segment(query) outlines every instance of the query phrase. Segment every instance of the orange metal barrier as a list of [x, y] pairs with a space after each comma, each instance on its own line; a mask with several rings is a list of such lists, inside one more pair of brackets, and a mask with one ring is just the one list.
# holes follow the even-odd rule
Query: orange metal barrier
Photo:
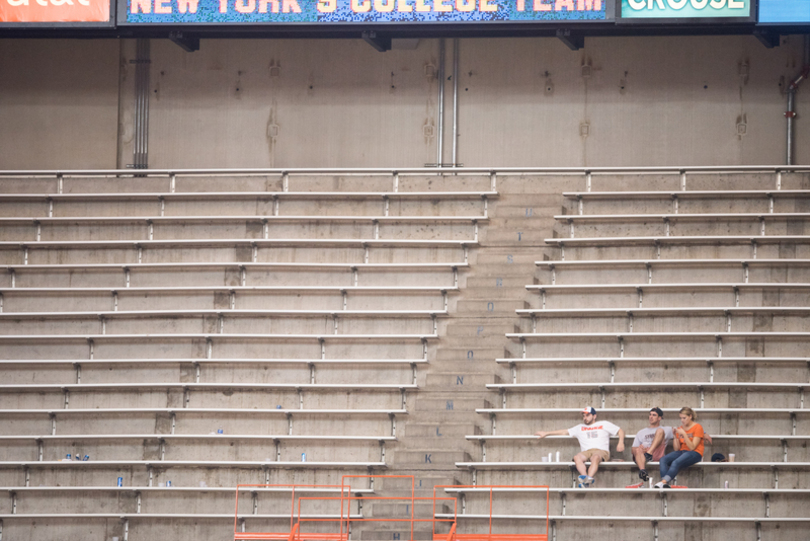
[[[435, 486], [432, 497], [415, 497], [415, 476], [393, 475], [344, 475], [339, 485], [237, 485], [234, 525], [234, 540], [319, 541], [349, 541], [351, 524], [372, 522], [383, 523], [402, 523], [410, 529], [408, 541], [412, 541], [414, 537], [414, 523], [431, 522], [434, 541], [547, 541], [549, 524], [548, 517], [548, 487], [531, 487], [463, 486], [457, 485]], [[492, 534], [492, 510], [493, 488], [535, 488], [546, 489], [546, 534]], [[239, 493], [263, 488], [286, 488], [290, 490], [290, 516], [289, 531], [277, 532], [255, 532], [239, 531]], [[458, 533], [457, 517], [458, 513], [456, 497], [438, 497], [436, 490], [442, 488], [489, 488], [490, 517], [489, 532], [485, 534], [470, 534]], [[350, 482], [354, 479], [408, 479], [411, 483], [411, 496], [391, 497], [372, 496], [353, 494]], [[409, 516], [390, 518], [352, 518], [351, 513], [352, 503], [361, 504], [366, 501], [409, 502]], [[332, 516], [308, 517], [302, 514], [302, 505], [307, 502], [323, 502], [322, 509], [335, 509], [340, 506], [339, 512]], [[436, 518], [436, 502], [453, 502], [453, 518]], [[415, 505], [422, 502], [432, 502], [432, 515], [428, 518], [416, 517]], [[316, 523], [331, 523], [337, 525], [324, 532], [307, 531], [306, 526]], [[334, 489], [340, 496], [302, 496], [321, 489]], [[436, 533], [436, 522], [450, 524], [449, 534]], [[243, 523], [250, 515], [242, 514]]]
[[[489, 522], [488, 533], [457, 533], [458, 519], [457, 511], [454, 515], [453, 527], [447, 535], [437, 534], [434, 528], [433, 541], [548, 541], [549, 529], [549, 510], [550, 490], [548, 486], [508, 485], [435, 485], [434, 490], [434, 517], [436, 513], [435, 504], [436, 496], [437, 490], [446, 488], [459, 489], [469, 488], [478, 490], [489, 489]], [[545, 533], [531, 534], [505, 534], [493, 533], [493, 491], [500, 488], [507, 489], [534, 489], [545, 490], [546, 510]]]

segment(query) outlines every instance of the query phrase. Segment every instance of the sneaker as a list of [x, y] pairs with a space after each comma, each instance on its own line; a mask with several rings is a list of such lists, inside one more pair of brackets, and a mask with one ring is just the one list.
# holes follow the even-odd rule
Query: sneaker
[[665, 488], [663, 487], [667, 484], [663, 481], [660, 481], [654, 485], [654, 488], [660, 489]]
[[649, 476], [646, 470], [644, 469], [640, 469], [638, 473], [639, 478], [643, 481], [646, 482], [649, 480]]
[[583, 475], [579, 475], [577, 479], [578, 480], [577, 487], [578, 488], [586, 488], [585, 484], [587, 479], [587, 476]]
[[653, 460], [653, 455], [649, 453], [644, 453], [645, 460], [648, 461], [648, 462]]
[[585, 487], [590, 487], [595, 483], [595, 479], [593, 477], [587, 476], [586, 475], [586, 479], [584, 483]]

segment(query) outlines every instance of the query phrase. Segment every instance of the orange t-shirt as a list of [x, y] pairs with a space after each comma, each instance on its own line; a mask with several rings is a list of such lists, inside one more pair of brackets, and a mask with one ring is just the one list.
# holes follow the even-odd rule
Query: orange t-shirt
[[[703, 456], [704, 450], [704, 429], [700, 424], [696, 423], [689, 429], [685, 430], [690, 439], [690, 440], [696, 437], [700, 437], [697, 447], [693, 450]], [[680, 444], [680, 451], [687, 451], [691, 449], [686, 445], [685, 440], [680, 434], [676, 432], [675, 435], [678, 439]]]

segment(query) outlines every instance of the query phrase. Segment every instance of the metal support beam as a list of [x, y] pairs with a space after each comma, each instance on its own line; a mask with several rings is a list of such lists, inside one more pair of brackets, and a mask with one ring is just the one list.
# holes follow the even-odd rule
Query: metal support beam
[[180, 31], [170, 31], [168, 39], [180, 47], [185, 51], [190, 53], [199, 50], [200, 46], [200, 38], [187, 35]]
[[363, 40], [379, 52], [385, 52], [391, 49], [391, 36], [381, 36], [373, 31], [363, 31], [361, 36]]
[[769, 49], [780, 46], [780, 35], [769, 30], [758, 29], [753, 32], [754, 37], [758, 39], [763, 46]]
[[574, 34], [568, 29], [557, 29], [556, 33], [556, 37], [562, 41], [571, 51], [576, 51], [584, 47], [584, 36], [580, 35]]

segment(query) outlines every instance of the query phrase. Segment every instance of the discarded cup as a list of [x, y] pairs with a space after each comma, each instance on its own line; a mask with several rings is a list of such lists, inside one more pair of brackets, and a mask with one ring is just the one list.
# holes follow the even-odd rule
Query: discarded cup
[[277, 405], [276, 408], [277, 409], [283, 409], [281, 405]]
[[728, 489], [729, 487], [729, 483], [727, 479], [724, 483], [724, 489]]
[[548, 461], [551, 462], [552, 460], [552, 454], [553, 453], [549, 452], [548, 457]]
[[72, 454], [68, 453], [67, 455], [66, 453], [66, 458], [67, 460], [71, 460], [72, 458]]
[[305, 452], [301, 454], [301, 460], [302, 462], [306, 462], [306, 454]]
[[117, 481], [117, 485], [118, 487], [122, 487], [123, 485], [123, 477], [118, 477]]
[[560, 451], [557, 451], [556, 454], [556, 462], [560, 462]]
[[166, 481], [166, 487], [171, 487], [172, 485], [172, 484], [171, 480], [167, 480], [169, 481]]
[[549, 458], [545, 456], [543, 456], [541, 460], [545, 463], [549, 461]]
[[728, 456], [728, 461], [731, 462], [735, 462], [735, 455], [734, 453], [730, 453]]
[[85, 461], [89, 461], [90, 456], [85, 454], [82, 460]]
[[224, 430], [221, 428], [220, 427], [217, 431], [217, 434], [221, 434], [220, 435], [224, 433]]

